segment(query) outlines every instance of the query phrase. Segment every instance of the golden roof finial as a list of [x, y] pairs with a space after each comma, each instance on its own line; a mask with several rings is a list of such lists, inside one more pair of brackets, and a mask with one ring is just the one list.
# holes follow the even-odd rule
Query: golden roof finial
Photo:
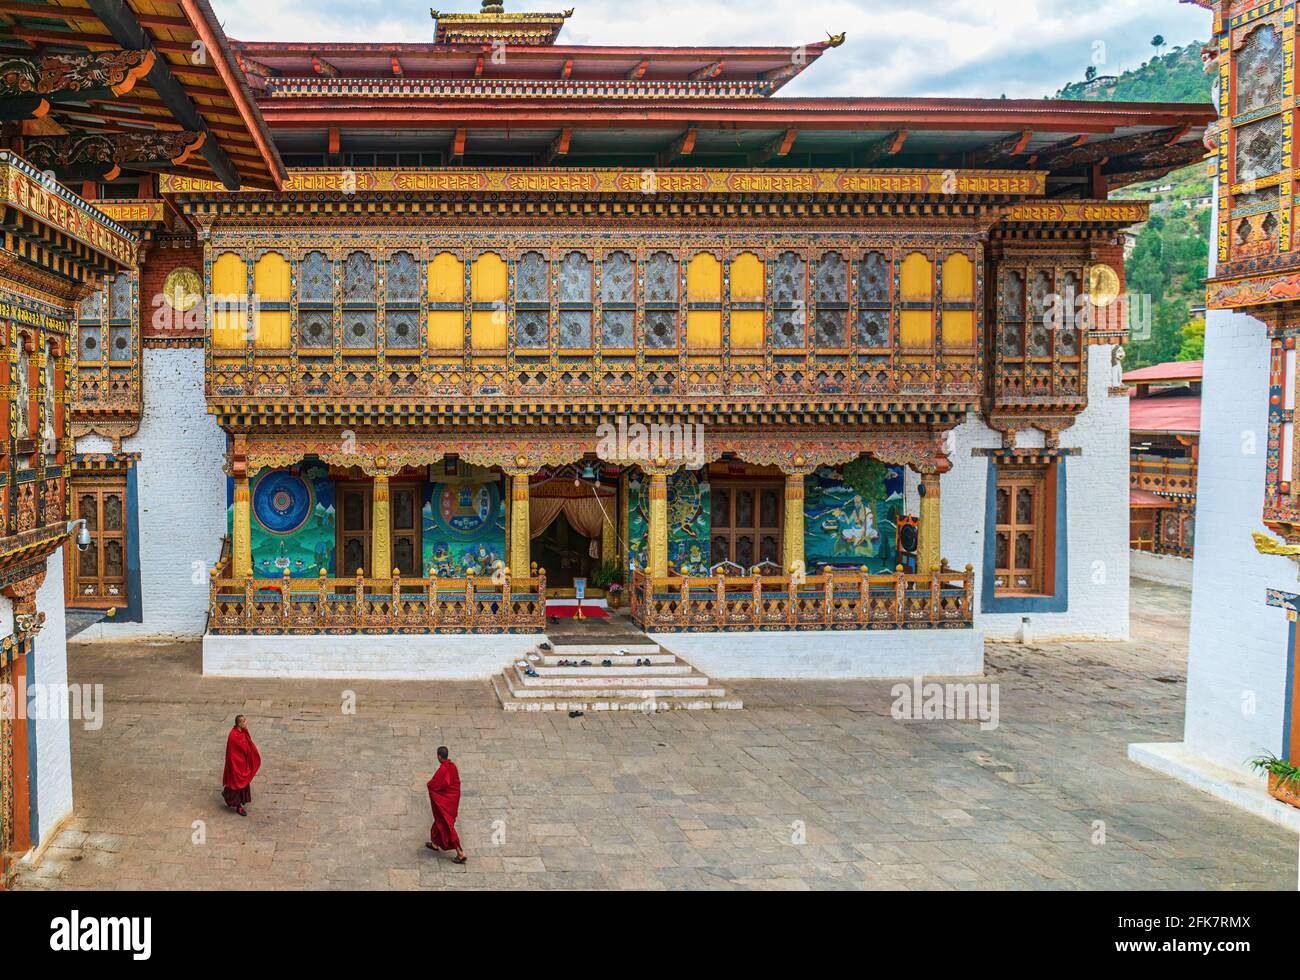
[[481, 13], [486, 14], [500, 14], [504, 13], [504, 4], [498, 0], [482, 0], [481, 9]]
[[841, 32], [843, 33], [832, 35], [828, 33], [829, 47], [836, 48], [842, 45], [846, 39], [846, 32]]

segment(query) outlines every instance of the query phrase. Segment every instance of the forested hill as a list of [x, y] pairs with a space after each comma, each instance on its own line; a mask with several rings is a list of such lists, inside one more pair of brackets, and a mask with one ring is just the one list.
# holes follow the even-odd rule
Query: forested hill
[[[1204, 340], [1204, 280], [1207, 270], [1211, 210], [1208, 204], [1213, 185], [1203, 162], [1151, 183], [1121, 188], [1115, 195], [1127, 199], [1145, 199], [1152, 202], [1152, 219], [1139, 229], [1129, 248], [1125, 267], [1129, 293], [1150, 296], [1150, 335], [1135, 331], [1127, 348], [1126, 368], [1131, 369], [1165, 361], [1201, 358]], [[1084, 80], [1064, 86], [1054, 98], [1112, 101], [1211, 102], [1211, 78], [1203, 70], [1198, 41], [1184, 47], [1165, 50], [1153, 45], [1153, 57], [1140, 66], [1111, 77], [1105, 65], [1082, 69]]]
[[[1179, 102], [1210, 102], [1211, 79], [1203, 70], [1200, 53], [1203, 43], [1193, 42], [1181, 48], [1168, 49], [1158, 54], [1153, 46], [1154, 57], [1139, 67], [1123, 72], [1117, 76], [1109, 75], [1107, 65], [1097, 66], [1095, 79], [1070, 83], [1057, 92], [1055, 98], [1112, 101]], [[1085, 77], [1091, 70], [1085, 67]]]

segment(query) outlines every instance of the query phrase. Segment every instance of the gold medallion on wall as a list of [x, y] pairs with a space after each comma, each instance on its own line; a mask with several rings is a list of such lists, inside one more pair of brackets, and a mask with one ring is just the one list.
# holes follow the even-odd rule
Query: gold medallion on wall
[[165, 302], [175, 311], [186, 312], [192, 309], [201, 301], [203, 292], [202, 281], [195, 269], [188, 266], [178, 266], [167, 275], [164, 285], [163, 296]]
[[1118, 275], [1112, 267], [1103, 263], [1099, 263], [1090, 267], [1088, 275], [1089, 295], [1093, 304], [1099, 307], [1107, 307], [1114, 303], [1119, 296], [1120, 290], [1120, 281]]

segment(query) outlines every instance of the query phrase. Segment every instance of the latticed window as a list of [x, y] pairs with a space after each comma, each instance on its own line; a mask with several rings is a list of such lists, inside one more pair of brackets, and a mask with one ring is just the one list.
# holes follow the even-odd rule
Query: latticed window
[[104, 291], [100, 290], [81, 301], [78, 312], [78, 360], [83, 363], [102, 364], [104, 357], [103, 316], [105, 297]]
[[772, 318], [771, 329], [772, 347], [780, 349], [806, 348], [807, 297], [807, 275], [806, 264], [802, 257], [793, 252], [785, 252], [778, 257], [773, 272], [770, 312]]
[[652, 349], [674, 349], [678, 348], [679, 288], [677, 260], [667, 252], [660, 251], [652, 254], [646, 262], [645, 283], [645, 347]]
[[606, 255], [602, 262], [601, 275], [601, 346], [608, 349], [631, 349], [634, 345], [635, 295], [635, 268], [631, 257], [627, 252], [617, 251]]
[[419, 265], [414, 255], [406, 251], [398, 251], [389, 256], [385, 270], [385, 342], [388, 350], [415, 349], [419, 348], [418, 331], [420, 284]]
[[1029, 355], [1034, 358], [1049, 358], [1051, 354], [1051, 333], [1048, 326], [1048, 319], [1053, 293], [1052, 274], [1045, 270], [1037, 270], [1032, 275], [1029, 333]]
[[19, 334], [18, 358], [16, 368], [15, 415], [16, 424], [15, 429], [17, 438], [21, 440], [29, 439], [32, 434], [31, 398], [30, 381], [31, 363], [26, 334]]
[[348, 348], [367, 349], [376, 346], [376, 332], [377, 313], [375, 304], [376, 294], [375, 262], [371, 256], [364, 252], [356, 251], [349, 254], [345, 260], [343, 271], [343, 347]]
[[848, 264], [838, 252], [827, 252], [818, 261], [816, 267], [816, 282], [815, 347], [836, 349], [847, 347], [847, 327], [849, 300]]
[[1283, 122], [1280, 114], [1268, 118], [1237, 127], [1235, 131], [1236, 143], [1236, 181], [1258, 180], [1278, 173], [1283, 167], [1282, 137], [1283, 133]]
[[590, 348], [592, 344], [593, 294], [593, 263], [589, 257], [579, 252], [570, 252], [560, 261], [559, 276], [559, 344], [561, 348], [578, 349]]
[[1051, 550], [1054, 546], [1054, 532], [1049, 504], [1048, 481], [1053, 467], [1043, 466], [999, 467], [995, 495], [995, 591], [999, 594], [1043, 595], [1050, 590]]
[[518, 261], [515, 286], [515, 345], [519, 348], [546, 349], [549, 345], [550, 295], [549, 263], [541, 252], [531, 251], [523, 254]]
[[891, 286], [891, 265], [882, 252], [872, 251], [867, 253], [859, 264], [856, 285], [858, 311], [855, 320], [855, 333], [857, 346], [879, 350], [890, 345]]
[[305, 348], [331, 348], [333, 344], [333, 264], [322, 251], [312, 251], [303, 256], [299, 264], [298, 296], [299, 300], [299, 345]]
[[1080, 275], [1072, 271], [1067, 271], [1062, 274], [1061, 283], [1062, 314], [1057, 330], [1057, 350], [1060, 357], [1067, 358], [1076, 358], [1080, 355], [1079, 317], [1082, 288]]
[[1272, 24], [1262, 24], [1248, 34], [1235, 57], [1235, 115], [1279, 103], [1282, 96], [1283, 71], [1282, 35]]
[[1024, 356], [1025, 303], [1026, 297], [1024, 274], [1018, 270], [1004, 269], [1000, 272], [999, 297], [999, 317], [1001, 329], [999, 344], [1003, 358], [1017, 360]]
[[133, 290], [135, 275], [130, 273], [121, 273], [109, 281], [109, 348], [108, 358], [110, 362], [127, 363], [133, 361]]

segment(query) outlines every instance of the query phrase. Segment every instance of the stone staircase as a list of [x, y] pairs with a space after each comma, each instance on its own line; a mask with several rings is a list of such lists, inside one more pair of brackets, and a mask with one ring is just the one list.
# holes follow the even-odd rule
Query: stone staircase
[[[726, 696], [726, 691], [672, 653], [643, 638], [638, 642], [604, 642], [558, 643], [547, 649], [539, 646], [527, 660], [539, 676], [533, 677], [513, 663], [491, 681], [505, 711], [606, 711], [735, 710], [744, 707], [740, 699]], [[577, 662], [578, 666], [560, 666], [560, 662]]]

